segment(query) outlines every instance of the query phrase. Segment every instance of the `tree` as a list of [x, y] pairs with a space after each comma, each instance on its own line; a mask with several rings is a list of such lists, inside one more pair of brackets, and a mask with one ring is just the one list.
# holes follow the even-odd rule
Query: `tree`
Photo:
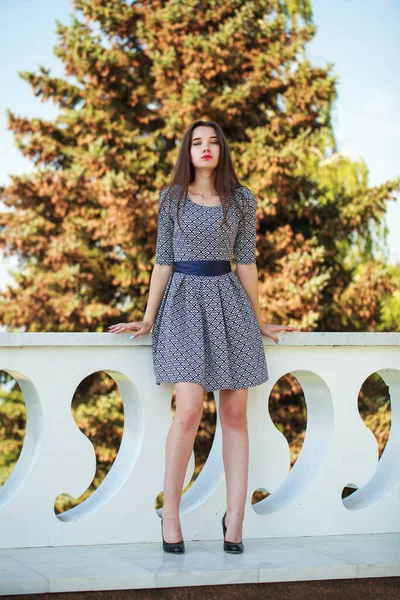
[[[399, 187], [399, 180], [369, 188], [366, 166], [337, 155], [330, 119], [331, 107], [336, 95], [332, 65], [315, 68], [305, 56], [305, 46], [315, 33], [309, 1], [269, 0], [255, 3], [237, 0], [208, 3], [146, 0], [142, 2], [75, 0], [76, 11], [69, 26], [58, 24], [59, 41], [55, 51], [65, 65], [65, 78], [54, 78], [44, 66], [37, 73], [20, 73], [40, 98], [58, 103], [60, 114], [54, 122], [9, 115], [9, 125], [22, 152], [36, 163], [37, 171], [31, 176], [13, 176], [11, 184], [2, 192], [2, 199], [12, 211], [0, 214], [0, 246], [7, 255], [18, 254], [21, 269], [15, 276], [17, 286], [8, 288], [0, 300], [0, 322], [11, 328], [25, 328], [31, 331], [101, 331], [114, 320], [140, 319], [145, 307], [154, 253], [156, 229], [156, 197], [168, 178], [184, 128], [194, 119], [202, 116], [218, 121], [226, 132], [240, 177], [258, 197], [258, 258], [264, 318], [297, 323], [304, 329], [351, 329], [352, 287], [360, 262], [374, 261], [372, 226], [383, 221], [387, 202]], [[364, 280], [364, 303], [367, 308], [379, 284], [368, 278]], [[356, 242], [369, 249], [357, 262], [345, 262]], [[393, 289], [382, 264], [378, 296]], [[376, 327], [380, 314], [362, 326]]]
[[331, 122], [331, 109], [336, 97], [336, 80], [331, 63], [324, 67], [314, 66], [306, 56], [306, 45], [316, 32], [309, 0], [211, 0], [207, 1], [149, 0], [129, 3], [124, 0], [77, 0], [70, 25], [57, 24], [59, 40], [54, 52], [65, 64], [65, 78], [56, 78], [42, 65], [37, 73], [20, 73], [43, 101], [52, 100], [60, 107], [55, 122], [19, 117], [9, 111], [9, 126], [21, 151], [38, 167], [33, 175], [12, 176], [11, 184], [2, 190], [1, 197], [10, 211], [0, 214], [0, 246], [6, 256], [17, 255], [21, 261], [15, 284], [0, 295], [0, 322], [12, 329], [21, 328], [30, 331], [104, 331], [111, 322], [143, 318], [155, 250], [158, 193], [168, 181], [183, 131], [196, 118], [219, 121], [228, 139], [239, 178], [258, 196], [258, 261], [262, 312], [265, 320], [297, 324], [304, 330], [341, 330], [374, 329], [381, 323], [381, 307], [395, 286], [379, 248], [385, 236], [385, 206], [400, 188], [400, 178], [375, 187], [369, 185], [365, 162], [353, 162], [338, 152]]

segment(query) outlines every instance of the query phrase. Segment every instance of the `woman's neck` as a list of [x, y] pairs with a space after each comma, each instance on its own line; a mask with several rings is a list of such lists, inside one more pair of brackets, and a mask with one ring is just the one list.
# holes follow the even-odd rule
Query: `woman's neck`
[[200, 195], [206, 197], [211, 197], [217, 195], [214, 184], [214, 176], [196, 175], [194, 181], [189, 184], [189, 192], [195, 194]]

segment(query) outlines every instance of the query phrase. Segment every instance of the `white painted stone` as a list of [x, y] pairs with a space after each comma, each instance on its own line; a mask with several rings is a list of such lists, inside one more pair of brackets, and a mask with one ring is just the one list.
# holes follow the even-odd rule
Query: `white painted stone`
[[[128, 334], [114, 335], [107, 333], [1, 333], [0, 338], [0, 367], [18, 380], [26, 401], [28, 417], [25, 444], [16, 468], [0, 492], [0, 548], [18, 548], [154, 542], [160, 540], [160, 520], [153, 502], [163, 485], [165, 440], [171, 421], [170, 407], [174, 384], [155, 385], [152, 361], [150, 335], [129, 341]], [[400, 333], [291, 333], [279, 335], [281, 342], [279, 347], [265, 337], [265, 347], [271, 380], [264, 385], [249, 389], [248, 409], [250, 442], [250, 463], [248, 497], [243, 534], [245, 539], [255, 539], [354, 534], [381, 534], [400, 531], [400, 398]], [[96, 466], [93, 446], [77, 427], [71, 415], [71, 401], [78, 385], [86, 376], [103, 370], [116, 380], [124, 403], [125, 425], [121, 447], [112, 469], [98, 490], [78, 507], [58, 516], [54, 512], [54, 501], [60, 493], [80, 496], [91, 484]], [[212, 450], [200, 476], [184, 495], [181, 504], [182, 524], [186, 541], [218, 540], [221, 536], [221, 519], [226, 507], [226, 494], [221, 449], [221, 431], [218, 423]], [[307, 404], [307, 431], [302, 451], [293, 469], [289, 472], [290, 453], [286, 439], [276, 428], [268, 413], [268, 398], [273, 385], [285, 373], [293, 373], [303, 387]], [[380, 462], [375, 437], [364, 424], [357, 410], [357, 395], [365, 379], [377, 371], [390, 387], [392, 422], [390, 437]], [[253, 507], [250, 501], [256, 488], [266, 488], [272, 495]], [[341, 493], [346, 484], [355, 484], [360, 489], [342, 502]], [[193, 456], [186, 474], [186, 483], [190, 480], [194, 465]]]

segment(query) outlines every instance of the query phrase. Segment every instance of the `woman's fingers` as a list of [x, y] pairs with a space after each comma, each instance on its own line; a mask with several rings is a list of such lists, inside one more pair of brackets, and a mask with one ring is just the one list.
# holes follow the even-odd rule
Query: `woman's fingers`
[[277, 337], [271, 330], [270, 333], [264, 333], [265, 336], [271, 338], [274, 342], [279, 343], [279, 339]]
[[113, 325], [108, 328], [108, 331], [111, 333], [119, 333], [120, 331], [120, 326], [118, 325]]
[[115, 333], [118, 334], [124, 332], [125, 328], [123, 325], [119, 325], [115, 326], [111, 329], [110, 330], [111, 333]]
[[108, 328], [109, 332], [117, 334], [125, 332], [133, 331], [138, 328], [141, 328], [141, 323], [137, 322], [133, 322], [129, 323], [120, 323], [112, 325]]
[[151, 327], [150, 327], [147, 325], [143, 325], [139, 330], [134, 333], [134, 335], [130, 336], [130, 340], [132, 338], [136, 338], [141, 335], [144, 335], [150, 332]]
[[273, 331], [275, 332], [282, 331], [295, 331], [299, 329], [297, 327], [287, 326], [278, 326], [278, 325], [273, 327]]
[[148, 322], [141, 321], [141, 322], [120, 323], [113, 325], [108, 328], [109, 332], [113, 334], [118, 334], [126, 332], [134, 332], [133, 335], [129, 336], [130, 339], [134, 339], [142, 335], [146, 334], [150, 331], [151, 327]]
[[135, 338], [142, 334], [142, 329], [144, 328], [140, 328], [137, 330], [133, 330], [132, 328], [132, 331], [134, 331], [134, 335], [129, 337], [135, 337]]
[[136, 338], [141, 335], [143, 335], [143, 333], [145, 333], [143, 326], [142, 328], [138, 329], [140, 330], [135, 331], [134, 335], [129, 337], [131, 337]]
[[263, 333], [268, 337], [269, 337], [277, 344], [279, 344], [279, 339], [275, 334], [278, 332], [285, 331], [289, 332], [294, 331], [298, 331], [298, 328], [294, 326], [286, 326], [274, 324], [270, 324], [268, 328], [268, 333]]

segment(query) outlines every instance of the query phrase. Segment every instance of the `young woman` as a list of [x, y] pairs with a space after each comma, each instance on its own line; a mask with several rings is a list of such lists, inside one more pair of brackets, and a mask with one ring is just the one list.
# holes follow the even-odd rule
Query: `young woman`
[[[256, 199], [249, 189], [239, 183], [223, 131], [216, 122], [199, 120], [193, 123], [184, 134], [171, 182], [160, 194], [155, 264], [151, 277], [148, 301], [143, 321], [117, 324], [108, 328], [111, 333], [134, 331], [134, 338], [152, 331], [153, 363], [156, 383], [175, 382], [176, 412], [167, 437], [161, 526], [164, 551], [182, 553], [184, 549], [179, 514], [179, 508], [184, 478], [203, 410], [204, 391], [219, 391], [219, 411], [223, 440], [223, 456], [227, 493], [227, 509], [222, 521], [225, 552], [243, 553], [242, 528], [247, 493], [248, 465], [247, 400], [249, 387], [262, 384], [269, 379], [262, 334], [278, 342], [277, 331], [293, 331], [297, 328], [264, 323], [261, 318], [258, 295], [258, 273], [256, 263]], [[236, 263], [236, 271], [231, 270], [232, 252]]]

